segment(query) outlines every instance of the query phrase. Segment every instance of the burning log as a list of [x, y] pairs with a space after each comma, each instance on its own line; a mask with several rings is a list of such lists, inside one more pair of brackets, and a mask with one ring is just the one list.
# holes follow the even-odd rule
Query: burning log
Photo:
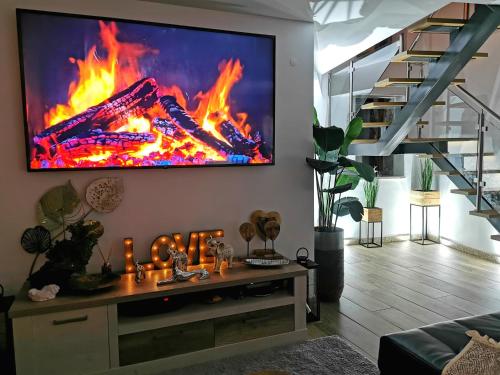
[[229, 142], [233, 147], [237, 155], [238, 154], [254, 157], [256, 153], [256, 148], [259, 146], [252, 140], [247, 138], [229, 121], [225, 121], [220, 124], [220, 132]]
[[179, 140], [185, 138], [184, 134], [180, 131], [178, 127], [170, 121], [166, 119], [160, 118], [156, 117], [158, 118], [154, 118], [152, 122], [153, 126], [163, 134], [168, 137], [170, 137]]
[[74, 137], [63, 141], [60, 145], [63, 149], [69, 151], [83, 147], [96, 146], [110, 146], [114, 148], [119, 148], [128, 149], [135, 146], [139, 147], [145, 143], [153, 143], [155, 140], [155, 136], [151, 133], [144, 133], [122, 132], [116, 133], [112, 132], [90, 131], [87, 135], [79, 137]]
[[154, 78], [145, 78], [138, 81], [126, 89], [118, 93], [106, 100], [67, 120], [63, 121], [44, 130], [33, 138], [35, 144], [45, 145], [48, 144], [53, 145], [74, 137], [78, 137], [92, 129], [100, 129], [104, 131], [112, 131], [117, 129], [127, 121], [129, 116], [140, 116], [156, 103], [158, 99], [158, 87]]
[[222, 154], [226, 155], [232, 155], [237, 154], [231, 146], [224, 142], [216, 138], [208, 132], [201, 128], [199, 124], [188, 114], [184, 110], [177, 102], [174, 96], [162, 96], [160, 99], [160, 103], [162, 107], [171, 117], [175, 125], [183, 129], [195, 138]]
[[264, 158], [269, 159], [272, 157], [272, 150], [269, 144], [263, 140], [262, 136], [258, 130], [254, 136], [254, 139], [258, 146], [259, 151]]

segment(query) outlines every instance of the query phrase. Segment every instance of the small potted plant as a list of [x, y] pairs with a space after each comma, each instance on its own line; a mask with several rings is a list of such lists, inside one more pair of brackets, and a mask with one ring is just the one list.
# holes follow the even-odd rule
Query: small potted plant
[[431, 159], [427, 158], [420, 162], [421, 167], [420, 176], [420, 180], [421, 184], [420, 189], [416, 190], [412, 190], [410, 196], [410, 203], [415, 205], [422, 206], [432, 206], [440, 204], [440, 192], [436, 190], [432, 190], [433, 174], [433, 163]]
[[379, 182], [376, 177], [372, 182], [366, 181], [363, 186], [366, 203], [365, 207], [363, 209], [363, 220], [367, 222], [378, 222], [382, 221], [382, 209], [376, 206], [376, 202], [379, 189]]
[[338, 301], [342, 293], [344, 285], [344, 230], [337, 226], [338, 217], [350, 215], [355, 222], [361, 221], [363, 213], [363, 206], [356, 197], [346, 196], [348, 192], [354, 190], [361, 179], [371, 182], [374, 178], [374, 171], [372, 167], [348, 158], [348, 148], [352, 141], [358, 137], [362, 129], [363, 121], [359, 118], [355, 118], [350, 122], [345, 131], [341, 128], [333, 126], [327, 127], [321, 127], [316, 117], [313, 123], [313, 134], [315, 150], [315, 158], [306, 158], [307, 164], [314, 170], [318, 207], [318, 225], [314, 229], [315, 260], [320, 266], [319, 279], [319, 297], [325, 301]]

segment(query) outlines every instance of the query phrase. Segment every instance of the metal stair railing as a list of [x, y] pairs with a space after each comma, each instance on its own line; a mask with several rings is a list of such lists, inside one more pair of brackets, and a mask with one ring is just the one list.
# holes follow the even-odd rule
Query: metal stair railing
[[486, 183], [483, 178], [485, 151], [485, 138], [486, 134], [489, 130], [488, 123], [491, 125], [500, 129], [500, 116], [475, 96], [461, 86], [454, 87], [450, 87], [449, 91], [457, 97], [478, 114], [477, 135], [477, 152], [476, 173], [476, 177], [474, 181], [476, 185], [476, 209], [481, 210], [483, 194], [483, 191], [486, 186]]
[[355, 144], [350, 147], [349, 153], [356, 155], [372, 155], [379, 156], [390, 155], [409, 133], [417, 121], [425, 114], [440, 95], [445, 91], [452, 81], [497, 28], [500, 21], [500, 6], [477, 5], [475, 12], [466, 24], [454, 35], [449, 47], [441, 58], [436, 62], [430, 64], [428, 74], [423, 83], [413, 90], [407, 104], [396, 116], [390, 127], [384, 133], [378, 143], [363, 145]]

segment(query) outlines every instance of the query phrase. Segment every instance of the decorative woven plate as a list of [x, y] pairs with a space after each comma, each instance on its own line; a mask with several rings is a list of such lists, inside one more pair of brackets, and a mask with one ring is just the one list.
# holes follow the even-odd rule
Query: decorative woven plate
[[285, 258], [279, 259], [270, 259], [250, 258], [245, 258], [244, 263], [251, 266], [260, 267], [275, 267], [284, 265], [288, 265], [290, 262], [290, 260]]

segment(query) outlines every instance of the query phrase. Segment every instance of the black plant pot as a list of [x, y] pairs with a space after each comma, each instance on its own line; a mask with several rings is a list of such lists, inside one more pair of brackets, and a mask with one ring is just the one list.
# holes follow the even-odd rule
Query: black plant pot
[[319, 265], [319, 284], [318, 291], [320, 300], [330, 302], [339, 300], [342, 294], [344, 287], [344, 230], [336, 227], [335, 231], [320, 231], [315, 227], [315, 260]]

